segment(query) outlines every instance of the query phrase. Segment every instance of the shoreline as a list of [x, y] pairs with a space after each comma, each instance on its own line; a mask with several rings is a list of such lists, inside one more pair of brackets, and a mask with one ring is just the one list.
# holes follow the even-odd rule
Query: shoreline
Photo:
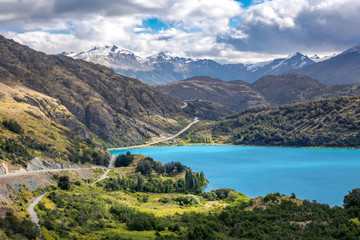
[[204, 143], [200, 143], [198, 144], [194, 143], [192, 144], [172, 145], [156, 145], [154, 146], [152, 145], [140, 147], [124, 147], [121, 149], [117, 150], [113, 148], [107, 148], [107, 152], [114, 151], [121, 151], [133, 149], [151, 148], [160, 147], [174, 147], [195, 146], [230, 146], [249, 147], [253, 147], [280, 148], [285, 148], [304, 149], [315, 149], [322, 150], [320, 149], [335, 150], [360, 150], [360, 148], [344, 147], [339, 148], [335, 147], [303, 147], [283, 146], [278, 146], [258, 145], [239, 145], [222, 143], [216, 144], [218, 143], [208, 143], [210, 144]]

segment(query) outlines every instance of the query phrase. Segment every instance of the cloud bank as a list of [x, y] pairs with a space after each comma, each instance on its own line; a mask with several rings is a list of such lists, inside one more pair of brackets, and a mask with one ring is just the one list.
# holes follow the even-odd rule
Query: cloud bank
[[[196, 58], [209, 58], [231, 62], [253, 62], [266, 60], [300, 51], [308, 54], [317, 53], [324, 54], [341, 51], [360, 42], [360, 33], [357, 29], [360, 23], [360, 0], [270, 0], [261, 1], [255, 0], [246, 8], [240, 1], [228, 0], [185, 0], [181, 1], [171, 0], [25, 0], [0, 0], [0, 33], [33, 48], [52, 54], [67, 51], [77, 52], [89, 49], [97, 45], [114, 44], [144, 56], [152, 55], [162, 51], [172, 55]], [[160, 28], [146, 22], [149, 18], [161, 23]]]

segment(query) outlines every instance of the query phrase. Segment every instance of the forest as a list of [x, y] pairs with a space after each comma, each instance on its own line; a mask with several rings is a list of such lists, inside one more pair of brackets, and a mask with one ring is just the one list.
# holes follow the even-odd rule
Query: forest
[[217, 121], [200, 124], [185, 134], [181, 136], [184, 141], [190, 143], [195, 139], [206, 139], [207, 136], [211, 136], [211, 142], [218, 143], [224, 143], [242, 145], [281, 146], [304, 147], [327, 147], [356, 148], [360, 148], [360, 134], [358, 130], [360, 127], [360, 97], [340, 97], [280, 106], [276, 107], [260, 107], [249, 109], [225, 118], [221, 118]]

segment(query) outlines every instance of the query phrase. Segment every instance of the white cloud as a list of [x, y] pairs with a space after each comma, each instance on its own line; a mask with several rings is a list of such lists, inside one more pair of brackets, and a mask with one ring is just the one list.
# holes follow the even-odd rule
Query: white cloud
[[[33, 0], [22, 1], [0, 0], [0, 22], [3, 34], [36, 49], [49, 53], [56, 53], [64, 51], [81, 51], [89, 49], [96, 45], [115, 44], [133, 51], [138, 54], [146, 56], [163, 51], [177, 56], [207, 58], [222, 60], [226, 59], [231, 62], [254, 62], [290, 54], [297, 51], [312, 53], [339, 51], [360, 41], [360, 32], [356, 31], [360, 23], [360, 0], [253, 0], [254, 5], [247, 8], [242, 8], [240, 3], [233, 0], [185, 0], [181, 1], [171, 0]], [[142, 25], [142, 21], [150, 18], [157, 18], [170, 26], [168, 29], [156, 32]], [[240, 24], [236, 30], [228, 26], [230, 18], [240, 19]]]

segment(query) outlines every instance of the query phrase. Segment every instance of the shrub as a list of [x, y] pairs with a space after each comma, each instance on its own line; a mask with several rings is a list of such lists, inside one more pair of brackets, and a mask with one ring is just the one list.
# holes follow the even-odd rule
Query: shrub
[[187, 205], [196, 206], [200, 206], [201, 204], [199, 200], [196, 196], [189, 194], [188, 195], [184, 195], [177, 198], [176, 197], [176, 202], [177, 202], [181, 205]]
[[213, 201], [217, 200], [217, 195], [212, 191], [210, 192], [204, 192], [202, 195], [205, 199], [209, 201]]
[[350, 192], [349, 190], [349, 194], [344, 196], [343, 204], [344, 208], [356, 207], [360, 207], [360, 188], [355, 188], [357, 189], [354, 189]]
[[13, 132], [19, 134], [23, 134], [24, 132], [23, 128], [14, 120], [4, 120], [2, 123], [4, 127]]
[[68, 190], [70, 189], [70, 185], [69, 178], [68, 176], [61, 176], [58, 181], [58, 187], [63, 190]]

